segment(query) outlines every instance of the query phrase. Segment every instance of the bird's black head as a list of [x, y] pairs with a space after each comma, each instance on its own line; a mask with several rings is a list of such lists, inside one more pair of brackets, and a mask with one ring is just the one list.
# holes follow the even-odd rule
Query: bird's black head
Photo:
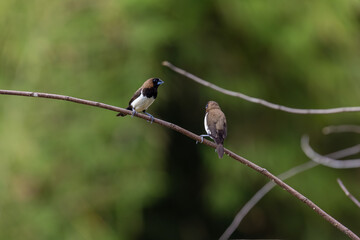
[[156, 87], [164, 83], [165, 82], [158, 78], [153, 78], [152, 80], [154, 88], [155, 87]]

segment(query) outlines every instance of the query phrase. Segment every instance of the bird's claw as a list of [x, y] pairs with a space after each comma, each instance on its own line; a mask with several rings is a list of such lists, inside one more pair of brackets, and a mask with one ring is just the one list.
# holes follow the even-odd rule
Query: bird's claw
[[[204, 139], [204, 137], [211, 137], [211, 136], [207, 134], [204, 134], [200, 135], [201, 139], [201, 143], [203, 143]], [[196, 141], [196, 145], [198, 142], [200, 141]]]
[[[149, 116], [151, 120], [150, 121], [151, 125], [153, 123], [154, 119], [154, 117], [150, 114], [144, 110], [143, 113]], [[147, 122], [149, 122], [148, 120]]]
[[132, 116], [133, 117], [135, 115], [136, 111], [134, 110], [133, 109], [131, 117]]
[[[152, 124], [154, 120], [154, 117], [152, 116], [149, 117], [151, 118], [150, 123]], [[147, 122], [149, 122], [148, 120]]]
[[[200, 143], [203, 143], [204, 137], [203, 136], [199, 136], [201, 137], [201, 142]], [[200, 141], [196, 141], [196, 144], [198, 144], [199, 142]]]

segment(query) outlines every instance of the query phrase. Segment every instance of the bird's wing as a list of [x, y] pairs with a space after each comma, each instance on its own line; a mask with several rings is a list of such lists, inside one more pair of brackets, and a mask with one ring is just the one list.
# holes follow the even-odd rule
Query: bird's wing
[[213, 120], [216, 119], [215, 113], [213, 111], [209, 111], [208, 113], [207, 120], [207, 125], [210, 132], [209, 136], [210, 135], [214, 140], [215, 138], [216, 140], [217, 136], [216, 124], [217, 122]]
[[134, 94], [130, 101], [129, 100], [129, 104], [130, 106], [132, 102], [141, 95], [141, 93], [142, 87], [140, 87]]
[[223, 142], [227, 135], [227, 128], [226, 119], [224, 114], [221, 110], [217, 110], [217, 109], [213, 111], [213, 114], [216, 116], [213, 118], [218, 120], [215, 123], [216, 134], [216, 138], [218, 142], [223, 143]]
[[227, 136], [227, 122], [225, 116], [224, 117], [223, 125], [224, 131], [224, 140]]

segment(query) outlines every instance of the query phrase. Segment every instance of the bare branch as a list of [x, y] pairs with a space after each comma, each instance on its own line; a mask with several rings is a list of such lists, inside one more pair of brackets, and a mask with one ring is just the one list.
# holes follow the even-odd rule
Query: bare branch
[[168, 61], [164, 61], [161, 65], [165, 66], [178, 73], [200, 84], [213, 89], [227, 95], [240, 98], [250, 102], [262, 105], [273, 109], [291, 113], [298, 114], [330, 114], [346, 112], [360, 112], [360, 107], [343, 107], [339, 108], [321, 109], [300, 109], [288, 107], [272, 103], [262, 99], [251, 97], [241, 93], [225, 89], [218, 86], [202, 79], [182, 69], [175, 66]]
[[323, 131], [324, 134], [339, 133], [347, 132], [351, 132], [360, 134], [360, 126], [358, 125], [340, 125], [336, 126], [330, 126], [324, 127], [322, 131]]
[[[360, 239], [357, 235], [323, 210], [310, 200], [288, 185], [275, 176], [265, 169], [238, 155], [227, 149], [224, 149], [225, 154], [269, 178], [282, 188], [298, 199], [303, 202], [317, 213], [327, 221], [344, 233], [352, 239], [360, 240]], [[66, 96], [61, 95], [44, 93], [32, 92], [17, 91], [7, 90], [0, 90], [0, 94], [9, 95], [15, 95], [31, 97], [49, 98], [54, 99], [69, 101], [87, 105], [94, 106], [106, 109], [127, 114], [131, 114], [131, 111], [121, 108], [97, 102]], [[156, 118], [155, 117], [153, 122], [171, 129], [176, 131], [196, 141], [201, 141], [201, 137], [191, 132], [172, 123]], [[217, 144], [205, 139], [202, 143], [215, 149]], [[137, 117], [147, 120], [151, 120], [149, 116], [141, 114], [136, 114], [136, 118]]]
[[337, 181], [340, 186], [344, 192], [347, 197], [349, 197], [360, 209], [360, 203], [347, 189], [339, 178], [338, 177]]
[[[307, 135], [303, 135], [301, 139], [301, 146], [304, 153], [312, 160], [322, 165], [327, 166], [333, 168], [341, 169], [356, 168], [360, 167], [360, 159], [341, 160], [337, 160], [332, 158], [321, 155], [317, 153], [313, 150], [309, 144], [309, 138]], [[345, 151], [354, 152], [352, 155], [358, 153], [360, 148], [360, 144], [357, 145]]]
[[[234, 219], [233, 221], [223, 234], [219, 239], [220, 240], [226, 240], [230, 238], [240, 224], [241, 222], [244, 218], [257, 203], [272, 189], [276, 186], [276, 184], [270, 181], [259, 190], [243, 207], [237, 214]], [[289, 177], [318, 165], [318, 164], [312, 161], [308, 161], [308, 162], [298, 166], [284, 173], [285, 174], [289, 174], [288, 178]], [[286, 180], [286, 177], [283, 178], [282, 179], [280, 175], [278, 177], [282, 180]]]
[[[270, 181], [259, 190], [243, 207], [238, 213], [230, 225], [223, 234], [220, 238], [220, 240], [226, 240], [230, 238], [240, 224], [243, 219], [258, 202], [269, 192], [277, 185]], [[300, 173], [319, 165], [319, 164], [311, 160], [303, 164], [297, 166], [277, 176], [279, 178], [283, 181]], [[354, 147], [352, 147], [329, 154], [327, 157], [334, 158], [341, 158], [349, 156], [354, 154]], [[359, 153], [360, 152], [360, 148], [356, 146]]]

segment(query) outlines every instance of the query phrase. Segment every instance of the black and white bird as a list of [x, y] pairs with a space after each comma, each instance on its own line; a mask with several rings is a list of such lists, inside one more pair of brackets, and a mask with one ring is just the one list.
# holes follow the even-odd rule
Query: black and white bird
[[219, 158], [222, 158], [224, 153], [224, 149], [223, 144], [225, 139], [227, 135], [227, 124], [225, 114], [222, 112], [220, 107], [217, 102], [213, 101], [209, 101], [206, 106], [206, 112], [204, 120], [204, 126], [207, 133], [208, 134], [202, 135], [201, 136], [203, 142], [203, 137], [209, 137], [213, 139], [217, 145], [216, 150], [218, 154]]
[[[151, 122], [153, 122], [154, 117], [150, 114], [146, 112], [149, 106], [153, 103], [157, 96], [158, 92], [158, 87], [165, 82], [158, 78], [151, 78], [147, 80], [146, 80], [140, 88], [135, 92], [133, 96], [129, 102], [129, 106], [125, 109], [132, 110], [132, 115], [133, 117], [135, 113], [142, 112], [151, 117]], [[126, 114], [120, 113], [118, 113], [117, 116], [126, 116]]]

